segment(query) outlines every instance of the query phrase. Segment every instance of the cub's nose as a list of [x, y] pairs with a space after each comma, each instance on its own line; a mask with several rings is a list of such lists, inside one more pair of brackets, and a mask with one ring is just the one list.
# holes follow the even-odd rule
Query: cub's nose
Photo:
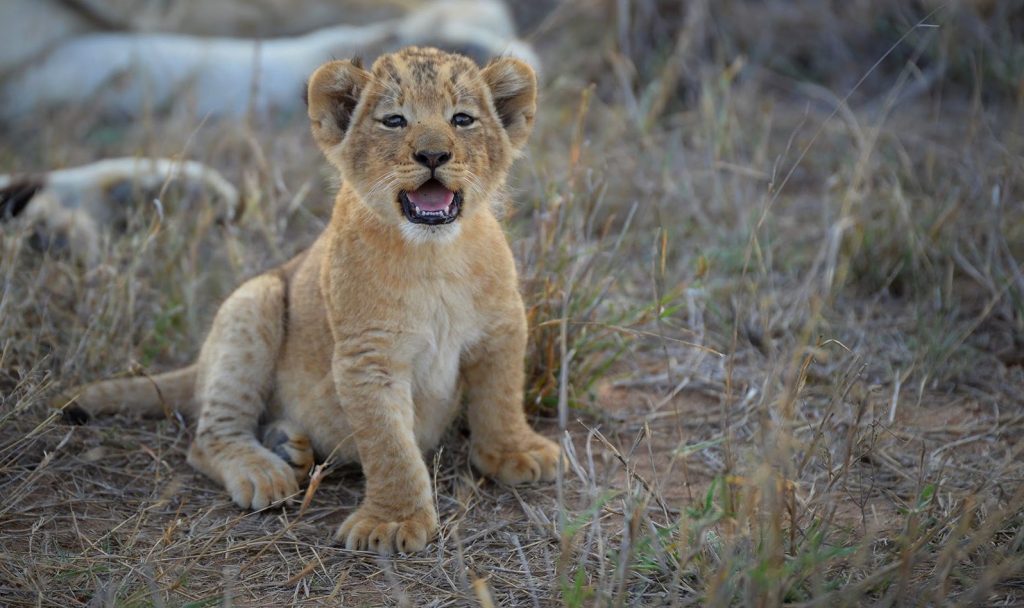
[[435, 169], [449, 161], [451, 157], [450, 153], [446, 151], [425, 151], [421, 150], [413, 154], [414, 160], [420, 164], [431, 169]]

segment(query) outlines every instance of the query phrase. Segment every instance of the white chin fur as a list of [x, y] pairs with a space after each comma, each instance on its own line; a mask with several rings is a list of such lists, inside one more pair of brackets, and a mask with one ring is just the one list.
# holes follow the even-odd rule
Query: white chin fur
[[407, 221], [402, 223], [400, 227], [403, 237], [408, 242], [417, 245], [432, 243], [433, 244], [448, 244], [455, 240], [461, 231], [461, 221], [457, 221], [448, 224], [436, 225], [417, 224]]

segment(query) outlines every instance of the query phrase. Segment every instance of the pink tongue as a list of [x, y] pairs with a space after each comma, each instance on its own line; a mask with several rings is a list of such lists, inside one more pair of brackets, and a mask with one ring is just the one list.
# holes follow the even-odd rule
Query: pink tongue
[[452, 202], [454, 198], [454, 193], [443, 186], [439, 181], [431, 179], [415, 191], [408, 191], [406, 195], [410, 202], [425, 211], [431, 211], [446, 210]]

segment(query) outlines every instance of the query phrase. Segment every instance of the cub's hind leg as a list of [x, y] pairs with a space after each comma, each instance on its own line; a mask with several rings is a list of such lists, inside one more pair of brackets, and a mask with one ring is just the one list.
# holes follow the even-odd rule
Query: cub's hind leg
[[273, 274], [263, 274], [243, 284], [221, 305], [199, 357], [196, 384], [196, 397], [200, 409], [195, 440], [190, 448], [188, 460], [197, 469], [223, 485], [237, 504], [244, 508], [261, 509], [299, 491], [296, 476], [291, 466], [257, 439], [258, 426], [271, 391], [276, 362], [284, 334], [286, 286], [281, 278]]

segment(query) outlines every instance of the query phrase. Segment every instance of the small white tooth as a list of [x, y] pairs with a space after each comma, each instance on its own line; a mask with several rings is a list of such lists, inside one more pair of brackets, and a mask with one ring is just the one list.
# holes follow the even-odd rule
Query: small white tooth
[[417, 215], [420, 214], [421, 214], [421, 212], [420, 208], [416, 205], [414, 203], [413, 208], [414, 206], [414, 211]]

